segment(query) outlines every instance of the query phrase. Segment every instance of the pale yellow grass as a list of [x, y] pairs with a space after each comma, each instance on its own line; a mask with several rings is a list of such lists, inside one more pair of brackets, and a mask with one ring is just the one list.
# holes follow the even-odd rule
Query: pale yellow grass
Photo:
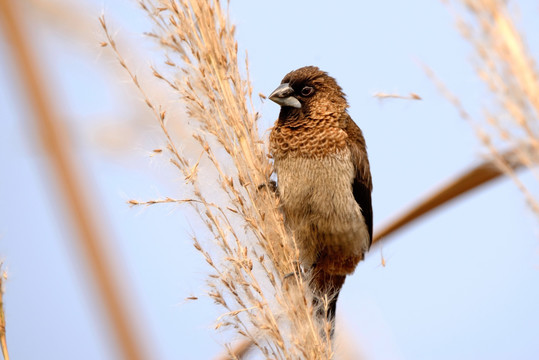
[[96, 285], [96, 293], [102, 302], [104, 312], [120, 354], [126, 359], [145, 359], [145, 348], [147, 344], [139, 341], [137, 331], [132, 322], [118, 286], [113, 266], [104, 247], [105, 242], [104, 227], [86, 194], [93, 193], [82, 180], [87, 178], [83, 173], [79, 160], [75, 162], [72, 149], [65, 127], [60, 125], [58, 112], [54, 106], [53, 92], [38, 64], [35, 49], [29, 40], [31, 33], [25, 26], [24, 12], [20, 10], [21, 3], [9, 1], [0, 1], [0, 22], [17, 68], [20, 82], [24, 87], [28, 101], [33, 111], [34, 126], [49, 160], [50, 171], [58, 185], [73, 228], [77, 232], [74, 238], [78, 241]]
[[[505, 1], [495, 0], [460, 0], [465, 8], [456, 13], [458, 26], [464, 38], [470, 42], [475, 53], [474, 62], [478, 77], [483, 81], [490, 94], [493, 105], [483, 108], [484, 118], [479, 120], [471, 117], [457, 97], [451, 93], [437, 80], [438, 85], [442, 92], [455, 106], [462, 117], [470, 123], [478, 137], [492, 155], [494, 163], [507, 175], [511, 178], [522, 193], [526, 201], [536, 216], [539, 216], [539, 195], [534, 193], [516, 172], [510, 161], [521, 163], [533, 174], [535, 181], [539, 182], [539, 172], [537, 168], [539, 153], [539, 79], [535, 60], [526, 45], [523, 35], [515, 25], [515, 15], [509, 10]], [[511, 149], [511, 158], [504, 157], [504, 151]], [[429, 76], [434, 77], [431, 71]]]
[[[141, 0], [140, 5], [155, 24], [154, 31], [147, 35], [162, 45], [162, 66], [151, 67], [154, 77], [184, 102], [187, 116], [169, 112], [164, 105], [155, 103], [137, 76], [126, 63], [103, 18], [101, 23], [106, 35], [106, 42], [116, 55], [121, 66], [126, 70], [163, 132], [171, 163], [181, 172], [186, 184], [182, 192], [190, 194], [184, 199], [167, 198], [148, 201], [130, 201], [130, 205], [151, 205], [157, 203], [186, 203], [192, 206], [206, 228], [193, 237], [194, 245], [213, 271], [208, 278], [209, 295], [225, 312], [216, 320], [216, 328], [226, 328], [253, 343], [264, 357], [270, 359], [328, 359], [333, 357], [332, 345], [328, 335], [330, 324], [319, 324], [313, 317], [311, 294], [307, 285], [308, 281], [297, 269], [298, 251], [293, 240], [285, 229], [278, 201], [268, 184], [272, 171], [264, 140], [259, 135], [257, 116], [252, 103], [252, 90], [248, 75], [247, 60], [242, 67], [234, 34], [235, 30], [222, 4], [218, 1], [205, 1]], [[170, 122], [188, 122], [196, 128], [193, 137], [198, 143], [203, 156], [191, 159], [184, 156], [168, 129]], [[232, 359], [237, 357], [230, 351], [229, 355]]]
[[6, 323], [4, 305], [3, 297], [4, 293], [5, 287], [4, 281], [7, 280], [7, 272], [3, 268], [3, 263], [0, 263], [0, 346], [3, 356], [4, 360], [9, 360], [9, 354], [7, 346], [6, 333]]

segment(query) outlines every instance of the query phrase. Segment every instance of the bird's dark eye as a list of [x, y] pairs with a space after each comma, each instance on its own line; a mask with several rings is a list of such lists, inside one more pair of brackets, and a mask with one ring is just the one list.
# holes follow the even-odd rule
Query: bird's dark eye
[[307, 96], [311, 95], [314, 91], [313, 87], [307, 86], [306, 86], [301, 89], [301, 95], [303, 96]]

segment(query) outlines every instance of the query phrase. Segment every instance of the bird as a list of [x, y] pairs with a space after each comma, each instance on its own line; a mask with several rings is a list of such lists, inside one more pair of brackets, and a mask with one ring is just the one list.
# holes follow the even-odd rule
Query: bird
[[[319, 317], [325, 317], [331, 325], [331, 337], [334, 332], [337, 299], [346, 277], [354, 272], [358, 263], [363, 260], [372, 243], [373, 216], [371, 195], [372, 191], [372, 180], [365, 139], [361, 130], [348, 113], [349, 106], [345, 94], [335, 79], [315, 66], [306, 66], [290, 72], [283, 78], [280, 85], [269, 95], [269, 99], [281, 106], [280, 113], [270, 133], [269, 148], [276, 176], [276, 190], [284, 216], [285, 225], [291, 232], [298, 246], [301, 266], [310, 274], [309, 286], [313, 293], [313, 304]], [[328, 300], [327, 308], [322, 306], [326, 295]]]

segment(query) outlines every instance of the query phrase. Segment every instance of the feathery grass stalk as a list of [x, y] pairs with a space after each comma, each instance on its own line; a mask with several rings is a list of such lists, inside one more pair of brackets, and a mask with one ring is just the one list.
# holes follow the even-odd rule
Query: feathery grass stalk
[[[284, 227], [277, 200], [268, 184], [272, 171], [264, 143], [258, 134], [257, 117], [252, 104], [252, 90], [248, 75], [248, 63], [240, 67], [234, 26], [230, 24], [228, 15], [219, 1], [191, 0], [139, 0], [140, 5], [154, 23], [155, 29], [149, 36], [159, 42], [165, 50], [163, 70], [152, 66], [153, 75], [184, 101], [188, 118], [199, 127], [193, 136], [199, 144], [205, 156], [194, 164], [180, 153], [167, 128], [167, 121], [179, 120], [149, 98], [137, 77], [127, 65], [110, 34], [104, 18], [100, 18], [108, 43], [140, 92], [164, 133], [171, 161], [183, 175], [192, 194], [190, 199], [176, 200], [169, 198], [147, 202], [129, 201], [130, 205], [146, 205], [175, 202], [187, 203], [195, 209], [218, 246], [212, 247], [194, 235], [193, 242], [213, 271], [208, 280], [209, 294], [217, 304], [223, 307], [226, 313], [218, 318], [216, 328], [228, 328], [252, 342], [267, 359], [329, 359], [334, 355], [329, 336], [321, 337], [321, 331], [329, 332], [329, 324], [318, 324], [314, 318], [308, 280], [297, 271], [298, 249]], [[222, 195], [214, 195], [217, 187]], [[201, 161], [210, 165], [199, 166]]]
[[539, 217], [539, 197], [533, 194], [529, 188], [518, 176], [509, 162], [504, 157], [501, 148], [513, 148], [515, 158], [530, 170], [538, 182], [539, 180], [539, 171], [536, 166], [539, 156], [539, 77], [535, 65], [535, 61], [528, 51], [522, 36], [515, 26], [510, 13], [504, 1], [496, 0], [461, 0], [471, 18], [468, 22], [462, 17], [457, 18], [459, 28], [465, 38], [470, 41], [475, 51], [476, 70], [479, 77], [491, 92], [495, 105], [484, 109], [485, 121], [481, 123], [472, 119], [453, 95], [447, 96], [458, 109], [462, 117], [472, 125], [477, 135], [492, 155], [497, 166], [512, 179], [524, 196], [534, 213]]
[[245, 339], [232, 346], [226, 346], [226, 353], [222, 355], [215, 358], [215, 360], [222, 360], [239, 359], [243, 359], [249, 352], [252, 348], [253, 344], [249, 339]]
[[7, 274], [5, 270], [3, 270], [3, 262], [0, 262], [0, 345], [2, 353], [4, 360], [9, 360], [9, 355], [7, 347], [6, 332], [6, 323], [4, 307], [3, 299], [4, 291], [4, 282], [7, 278]]
[[417, 94], [412, 92], [408, 95], [403, 95], [391, 93], [381, 92], [377, 92], [373, 94], [373, 97], [375, 97], [381, 100], [391, 99], [412, 100], [422, 100], [422, 98]]

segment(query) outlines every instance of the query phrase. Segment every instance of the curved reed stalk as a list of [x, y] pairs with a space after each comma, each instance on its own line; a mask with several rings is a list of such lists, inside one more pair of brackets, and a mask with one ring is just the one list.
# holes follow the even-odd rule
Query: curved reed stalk
[[3, 262], [0, 262], [0, 346], [4, 360], [8, 360], [10, 359], [8, 350], [7, 346], [6, 331], [6, 322], [5, 315], [3, 298], [4, 292], [4, 282], [7, 278], [7, 272], [3, 268]]
[[138, 341], [136, 330], [132, 325], [129, 316], [115, 280], [113, 268], [107, 258], [106, 253], [103, 249], [103, 237], [100, 232], [101, 224], [96, 218], [92, 208], [85, 194], [92, 193], [85, 189], [81, 180], [87, 177], [81, 175], [72, 158], [68, 138], [64, 130], [58, 123], [58, 118], [51, 100], [47, 97], [46, 84], [38, 67], [35, 62], [36, 57], [33, 53], [25, 34], [18, 8], [19, 4], [6, 0], [0, 0], [0, 16], [2, 20], [0, 24], [4, 27], [6, 38], [12, 47], [12, 53], [19, 68], [20, 78], [26, 89], [29, 101], [33, 108], [35, 115], [36, 126], [44, 147], [48, 153], [51, 166], [64, 196], [65, 201], [71, 215], [71, 220], [78, 234], [77, 239], [80, 243], [92, 274], [96, 282], [97, 293], [103, 303], [107, 319], [119, 348], [120, 353], [124, 359], [141, 359], [145, 357], [144, 343]]

